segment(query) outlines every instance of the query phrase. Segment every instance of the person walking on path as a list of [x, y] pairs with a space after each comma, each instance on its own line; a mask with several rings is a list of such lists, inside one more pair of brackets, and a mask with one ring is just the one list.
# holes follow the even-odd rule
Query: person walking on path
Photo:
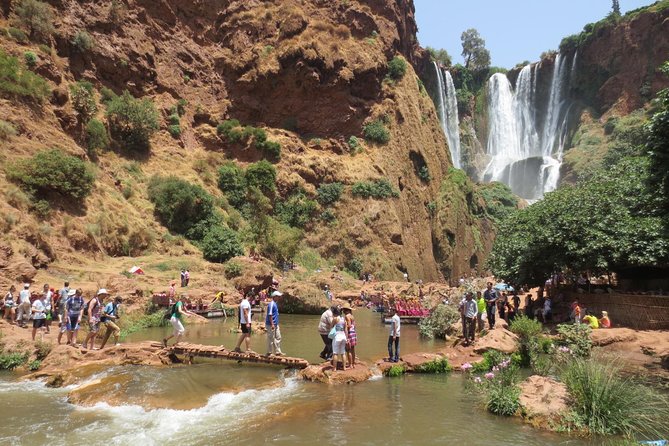
[[484, 292], [484, 298], [486, 302], [486, 311], [490, 330], [495, 328], [495, 320], [496, 304], [498, 297], [496, 290], [492, 286], [492, 282], [487, 282], [487, 288]]
[[68, 339], [68, 344], [77, 347], [77, 337], [83, 315], [85, 304], [83, 296], [82, 297], [83, 291], [80, 289], [76, 289], [75, 295], [69, 298], [66, 304]]
[[342, 308], [345, 316], [346, 328], [348, 339], [346, 347], [347, 357], [349, 367], [355, 368], [356, 357], [355, 348], [357, 344], [357, 333], [355, 327], [355, 319], [352, 313], [352, 309], [351, 310], [350, 306]]
[[49, 289], [49, 284], [45, 284], [43, 288], [43, 294], [42, 299], [45, 309], [45, 322], [46, 334], [50, 333], [50, 327], [51, 321], [53, 317], [52, 313], [53, 303], [53, 292]]
[[112, 302], [110, 302], [105, 306], [103, 314], [101, 318], [101, 323], [106, 327], [106, 333], [100, 346], [100, 350], [103, 349], [111, 335], [113, 334], [114, 338], [114, 343], [117, 347], [119, 344], [120, 329], [116, 323], [120, 317], [118, 313], [119, 307], [122, 303], [122, 296], [116, 296]]
[[479, 333], [484, 329], [484, 325], [483, 314], [486, 313], [486, 304], [485, 300], [482, 295], [481, 291], [477, 291], [476, 304], [477, 302], [477, 330]]
[[19, 301], [17, 315], [17, 322], [20, 327], [25, 327], [26, 321], [30, 319], [31, 311], [30, 292], [29, 288], [31, 284], [25, 283], [23, 289], [19, 293]]
[[464, 343], [465, 346], [469, 345], [475, 341], [475, 337], [476, 321], [478, 310], [477, 302], [473, 300], [473, 292], [467, 292], [464, 303], [463, 302], [461, 310], [463, 314], [465, 322], [463, 326], [463, 336], [465, 340]]
[[279, 327], [279, 315], [278, 306], [275, 300], [275, 292], [271, 292], [269, 296], [270, 300], [267, 307], [266, 319], [265, 323], [267, 336], [267, 356], [273, 354], [281, 357], [283, 354], [280, 347], [281, 341], [281, 335]]
[[[332, 365], [335, 370], [345, 370], [346, 352], [346, 345], [348, 337], [346, 330], [346, 322], [344, 316], [340, 315], [335, 315], [334, 320], [334, 327], [335, 333], [332, 345], [333, 356], [332, 357]], [[342, 309], [351, 308], [346, 306]]]
[[[400, 331], [401, 321], [396, 309], [392, 309], [393, 315], [391, 321], [388, 342], [389, 362], [399, 362], [400, 348]], [[393, 351], [393, 345], [394, 347], [394, 354]]]
[[89, 332], [84, 342], [83, 347], [86, 348], [90, 345], [90, 349], [95, 350], [95, 340], [100, 328], [101, 319], [100, 315], [104, 300], [108, 295], [107, 290], [103, 288], [98, 290], [97, 295], [91, 299], [88, 303], [85, 311], [87, 312], [89, 328]]
[[324, 348], [319, 355], [323, 360], [330, 360], [332, 356], [332, 340], [327, 336], [334, 325], [334, 312], [337, 311], [335, 307], [329, 307], [326, 311], [322, 313], [319, 323], [318, 327], [318, 331], [321, 337], [324, 344]]
[[9, 290], [5, 296], [4, 301], [4, 319], [9, 319], [10, 324], [14, 324], [16, 317], [16, 309], [15, 311], [16, 304], [14, 296], [16, 289], [15, 285], [11, 285]]
[[185, 334], [185, 329], [182, 322], [183, 320], [183, 315], [189, 316], [194, 314], [186, 309], [183, 302], [184, 295], [180, 295], [178, 298], [176, 303], [171, 307], [170, 322], [173, 328], [173, 334], [163, 339], [163, 345], [166, 349], [168, 340], [174, 337], [176, 338], [174, 345], [178, 344], [179, 340]]
[[234, 351], [241, 354], [241, 345], [243, 341], [245, 344], [247, 354], [248, 353], [254, 353], [250, 348], [251, 320], [251, 306], [246, 296], [244, 296], [239, 306], [239, 319], [241, 327], [242, 332], [235, 347]]
[[43, 341], [44, 332], [46, 324], [45, 306], [43, 301], [43, 297], [42, 297], [35, 300], [31, 306], [31, 310], [33, 322], [32, 336], [32, 340], [35, 341], [36, 334], [38, 329], [40, 330], [40, 341]]

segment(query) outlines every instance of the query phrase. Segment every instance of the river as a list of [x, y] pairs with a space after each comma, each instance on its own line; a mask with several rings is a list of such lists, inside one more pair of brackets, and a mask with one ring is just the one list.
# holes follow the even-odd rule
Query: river
[[[319, 443], [359, 445], [434, 445], [455, 444], [478, 445], [585, 445], [587, 441], [536, 430], [516, 419], [493, 416], [478, 406], [463, 389], [463, 377], [459, 375], [414, 375], [395, 378], [376, 377], [368, 382], [355, 385], [331, 386], [300, 381], [290, 372], [271, 366], [247, 365], [218, 361], [201, 361], [193, 365], [158, 368], [138, 366], [108, 368], [95, 376], [118, 375], [126, 383], [109, 389], [110, 397], [122, 403], [114, 407], [102, 402], [90, 407], [75, 406], [66, 401], [68, 389], [50, 389], [38, 382], [20, 382], [14, 374], [0, 373], [0, 399], [3, 408], [0, 426], [0, 444], [19, 445], [138, 444], [145, 445], [259, 445], [264, 444], [311, 445]], [[281, 315], [284, 352], [316, 362], [322, 346], [316, 331], [318, 316]], [[379, 315], [366, 310], [356, 310], [359, 358], [368, 362], [384, 356], [388, 329], [379, 322]], [[232, 346], [237, 334], [231, 332], [236, 320], [214, 321], [205, 325], [187, 325], [187, 341]], [[416, 327], [404, 325], [402, 329], [402, 353], [439, 349], [443, 342], [420, 340]], [[127, 341], [158, 340], [170, 331], [167, 326], [134, 333]], [[253, 339], [252, 348], [263, 353], [265, 338], [260, 336]]]

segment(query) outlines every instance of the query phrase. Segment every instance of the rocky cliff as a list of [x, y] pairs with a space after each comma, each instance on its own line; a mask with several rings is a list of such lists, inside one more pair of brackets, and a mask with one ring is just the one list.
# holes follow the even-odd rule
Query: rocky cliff
[[[493, 234], [469, 183], [456, 182], [449, 172], [452, 162], [433, 106], [413, 68], [424, 63], [424, 52], [418, 47], [412, 0], [336, 1], [312, 0], [241, 1], [159, 0], [87, 1], [49, 0], [53, 29], [44, 35], [35, 34], [17, 19], [18, 0], [1, 0], [0, 5], [0, 43], [2, 50], [48, 81], [51, 94], [42, 104], [0, 92], [0, 119], [13, 129], [0, 141], [3, 166], [54, 146], [93, 164], [96, 177], [92, 193], [82, 202], [53, 204], [49, 213], [35, 213], [33, 198], [0, 174], [2, 226], [2, 285], [36, 277], [81, 277], [94, 268], [98, 277], [119, 273], [99, 264], [149, 263], [157, 256], [178, 256], [181, 265], [198, 265], [220, 276], [220, 269], [201, 262], [198, 247], [170, 233], [156, 221], [146, 186], [154, 174], [172, 174], [202, 186], [219, 200], [219, 210], [229, 227], [238, 227], [239, 214], [231, 212], [217, 186], [217, 168], [227, 159], [244, 166], [263, 157], [261, 153], [220, 138], [215, 129], [220, 121], [232, 118], [265, 130], [282, 148], [280, 160], [276, 160], [278, 200], [299, 189], [312, 199], [321, 183], [342, 182], [347, 188], [327, 219], [312, 218], [306, 227], [302, 248], [316, 252], [340, 265], [356, 257], [366, 270], [386, 278], [399, 277], [404, 270], [413, 278], [436, 280], [457, 276], [484, 261]], [[72, 104], [70, 88], [78, 80], [92, 83], [99, 108], [96, 117], [107, 124], [99, 92], [107, 88], [118, 94], [127, 89], [134, 97], [150, 99], [160, 111], [160, 130], [151, 137], [151, 151], [145, 156], [134, 156], [118, 145], [93, 157], [85, 150], [84, 134]], [[385, 178], [399, 194], [387, 199], [366, 199], [350, 194], [350, 184]], [[362, 142], [363, 125], [380, 119], [389, 130], [389, 143]], [[397, 55], [409, 62], [405, 75], [399, 79], [388, 78], [388, 61]], [[171, 110], [178, 102], [184, 107], [179, 134], [168, 133]], [[352, 135], [361, 141], [354, 151], [348, 141]], [[28, 67], [28, 51], [36, 56]]]

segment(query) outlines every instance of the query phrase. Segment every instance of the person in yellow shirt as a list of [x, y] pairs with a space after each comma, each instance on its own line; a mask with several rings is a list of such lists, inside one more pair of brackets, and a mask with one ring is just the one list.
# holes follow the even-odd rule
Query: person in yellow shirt
[[583, 318], [583, 322], [589, 324], [592, 329], [598, 329], [599, 327], [599, 320], [594, 316], [589, 314], [584, 317]]

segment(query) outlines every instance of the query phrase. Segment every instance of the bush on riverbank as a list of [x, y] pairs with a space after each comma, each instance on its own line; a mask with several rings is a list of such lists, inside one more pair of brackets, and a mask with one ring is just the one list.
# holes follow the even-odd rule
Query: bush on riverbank
[[558, 345], [568, 348], [574, 355], [582, 357], [589, 357], [592, 349], [592, 341], [590, 335], [592, 330], [588, 324], [561, 324], [557, 326], [557, 330], [559, 337], [557, 341]]
[[573, 410], [564, 420], [564, 430], [587, 430], [590, 434], [621, 435], [629, 438], [643, 436], [652, 439], [662, 438], [667, 432], [667, 420], [669, 420], [669, 398], [651, 388], [638, 383], [631, 378], [621, 374], [621, 366], [617, 361], [576, 358], [567, 364], [562, 374], [562, 378], [573, 400]]
[[0, 355], [0, 370], [12, 370], [26, 363], [28, 359], [28, 354], [25, 352], [2, 352]]
[[429, 338], [437, 338], [444, 339], [453, 332], [452, 326], [460, 317], [458, 310], [453, 306], [444, 304], [440, 304], [432, 311], [430, 315], [419, 322], [419, 331], [422, 336]]
[[147, 328], [166, 326], [169, 321], [165, 318], [166, 314], [165, 310], [161, 309], [151, 309], [147, 308], [145, 314], [137, 313], [130, 314], [124, 317], [119, 320], [119, 325], [121, 329], [120, 337], [123, 339], [131, 334]]
[[539, 339], [543, 329], [542, 325], [539, 321], [523, 316], [518, 316], [513, 321], [510, 326], [511, 331], [518, 336], [519, 350], [522, 360], [521, 364], [523, 367], [527, 367], [531, 365], [533, 358], [535, 358], [539, 350]]
[[397, 364], [399, 365], [394, 365], [385, 370], [384, 374], [388, 377], [398, 377], [403, 375], [406, 371], [404, 365], [401, 365]]
[[[519, 379], [519, 367], [508, 357], [491, 367], [490, 371], [481, 376], [476, 376], [470, 377], [474, 384], [472, 388], [482, 401], [488, 411], [497, 415], [508, 416], [514, 415], [520, 408], [520, 389], [518, 385]], [[490, 365], [502, 357], [501, 353], [491, 353], [482, 361]], [[466, 364], [461, 367], [463, 371], [475, 370], [473, 365]]]
[[413, 370], [417, 373], [435, 374], [448, 373], [452, 371], [452, 367], [448, 364], [448, 359], [444, 357], [445, 358], [438, 358], [428, 362], [419, 365]]

